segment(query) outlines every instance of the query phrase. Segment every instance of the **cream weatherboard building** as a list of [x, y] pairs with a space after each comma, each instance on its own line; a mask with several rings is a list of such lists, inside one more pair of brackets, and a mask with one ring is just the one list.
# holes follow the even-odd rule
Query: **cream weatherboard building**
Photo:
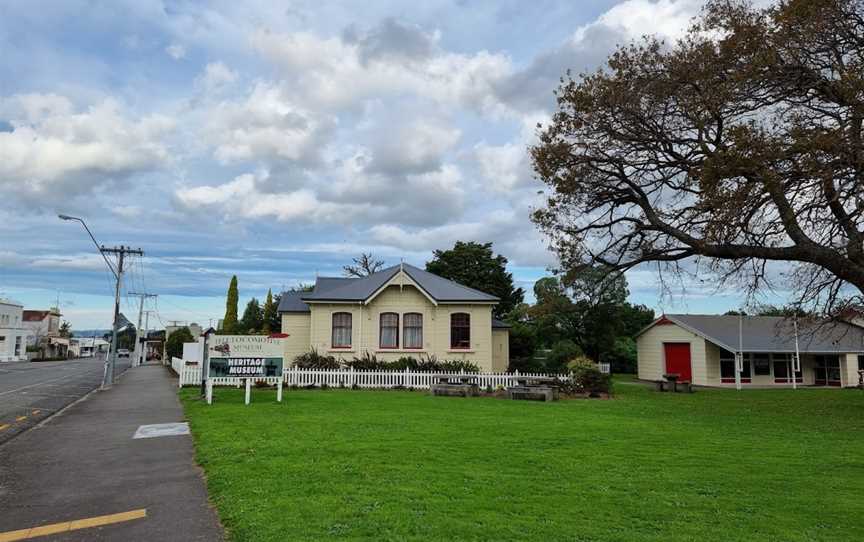
[[278, 309], [282, 319], [282, 332], [288, 335], [285, 339], [285, 363], [290, 365], [295, 357], [312, 349], [346, 360], [369, 353], [384, 361], [393, 361], [404, 356], [435, 356], [440, 360], [466, 360], [476, 363], [483, 371], [505, 372], [509, 362], [509, 326], [492, 318], [492, 309], [498, 303], [498, 298], [443, 278], [407, 264], [388, 268], [363, 278], [344, 278], [320, 277], [311, 292], [283, 292]]
[[802, 320], [796, 325], [792, 319], [779, 317], [667, 314], [659, 318], [637, 335], [638, 377], [644, 380], [662, 380], [664, 374], [676, 374], [695, 385], [725, 387], [736, 387], [735, 356], [737, 352], [743, 353], [740, 382], [743, 387], [789, 387], [793, 385], [792, 378], [796, 348], [800, 355], [800, 371], [795, 374], [795, 383], [803, 385], [845, 387], [858, 385], [860, 370], [864, 370], [864, 327], [850, 323]]

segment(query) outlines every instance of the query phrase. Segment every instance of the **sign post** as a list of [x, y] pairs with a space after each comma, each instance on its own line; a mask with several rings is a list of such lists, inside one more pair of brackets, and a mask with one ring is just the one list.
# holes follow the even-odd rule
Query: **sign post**
[[253, 381], [262, 381], [277, 385], [277, 401], [281, 402], [282, 398], [284, 338], [255, 335], [215, 335], [210, 337], [205, 351], [206, 361], [205, 368], [207, 375], [205, 393], [208, 405], [212, 403], [213, 385], [220, 379], [233, 379], [238, 378], [245, 383], [245, 405], [251, 402], [251, 386]]

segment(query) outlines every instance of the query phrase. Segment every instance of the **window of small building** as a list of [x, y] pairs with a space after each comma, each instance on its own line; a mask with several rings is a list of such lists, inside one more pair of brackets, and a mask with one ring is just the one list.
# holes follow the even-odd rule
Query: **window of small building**
[[331, 343], [333, 348], [350, 348], [352, 344], [352, 317], [351, 313], [343, 312], [338, 312], [333, 314], [332, 319], [332, 334]]
[[404, 330], [403, 337], [403, 347], [407, 349], [419, 349], [423, 347], [423, 315], [419, 313], [406, 313], [403, 317], [403, 326]]
[[[720, 356], [721, 383], [736, 383], [735, 368], [735, 354], [724, 349], [721, 349]], [[743, 356], [743, 369], [740, 378], [742, 383], [751, 383], [750, 354], [746, 352]]]
[[767, 376], [771, 374], [771, 366], [770, 355], [766, 353], [755, 353], [753, 356], [753, 371], [754, 375]]
[[470, 348], [470, 315], [466, 313], [455, 313], [451, 315], [451, 348], [456, 349], [466, 349]]
[[380, 314], [380, 321], [379, 344], [380, 348], [387, 348], [394, 349], [399, 347], [399, 315], [396, 313], [389, 312]]

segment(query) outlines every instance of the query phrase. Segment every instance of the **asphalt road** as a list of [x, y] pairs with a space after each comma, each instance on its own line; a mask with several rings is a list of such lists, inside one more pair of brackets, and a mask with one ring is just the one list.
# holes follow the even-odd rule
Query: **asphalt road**
[[224, 537], [216, 512], [209, 506], [204, 479], [195, 463], [192, 437], [188, 434], [147, 438], [134, 438], [142, 425], [184, 422], [184, 413], [177, 394], [177, 377], [162, 365], [146, 364], [126, 371], [111, 390], [94, 393], [41, 425], [0, 446], [0, 541], [7, 539], [9, 532], [36, 527], [47, 530], [71, 522], [88, 523], [99, 517], [139, 513], [136, 518], [101, 526], [87, 525], [77, 530], [53, 530], [51, 535], [37, 539], [53, 542], [135, 542], [139, 541], [180, 542], [219, 542]]
[[[104, 355], [96, 358], [87, 358], [50, 362], [22, 362], [0, 363], [0, 444], [29, 429], [54, 413], [82, 397], [100, 385], [103, 373]], [[128, 368], [130, 363], [129, 358], [120, 358], [115, 374], [120, 374]]]

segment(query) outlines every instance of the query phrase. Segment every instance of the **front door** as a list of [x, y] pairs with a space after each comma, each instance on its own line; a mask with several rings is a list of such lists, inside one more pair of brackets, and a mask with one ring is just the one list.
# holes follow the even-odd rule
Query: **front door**
[[691, 356], [689, 343], [664, 343], [665, 367], [667, 374], [679, 374], [679, 381], [692, 381]]

